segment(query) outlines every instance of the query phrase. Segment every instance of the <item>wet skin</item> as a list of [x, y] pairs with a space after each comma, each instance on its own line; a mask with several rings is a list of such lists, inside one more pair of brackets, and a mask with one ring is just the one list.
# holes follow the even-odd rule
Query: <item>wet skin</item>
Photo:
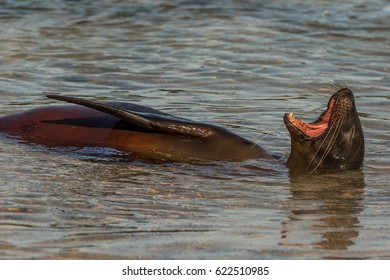
[[[127, 103], [96, 104], [101, 110], [107, 109], [110, 114], [83, 106], [73, 105], [41, 107], [24, 112], [0, 118], [0, 131], [6, 132], [11, 136], [31, 143], [35, 143], [50, 147], [108, 147], [131, 153], [136, 159], [160, 162], [165, 161], [193, 162], [214, 160], [237, 161], [253, 158], [274, 158], [261, 147], [220, 127], [179, 118], [142, 106]], [[103, 109], [99, 106], [109, 106]], [[95, 104], [88, 101], [88, 105]]]
[[[74, 104], [70, 105], [42, 107], [0, 118], [0, 131], [26, 142], [39, 144], [49, 147], [108, 147], [127, 152], [139, 160], [189, 162], [194, 163], [202, 161], [240, 161], [257, 158], [274, 159], [274, 157], [259, 146], [221, 127], [180, 118], [146, 107], [129, 103], [112, 102], [102, 103], [71, 97], [51, 95], [47, 97]], [[300, 121], [291, 114], [285, 114], [284, 121], [291, 136], [291, 153], [287, 163], [290, 169], [315, 172], [325, 169], [338, 170], [359, 168], [363, 164], [364, 150], [364, 140], [359, 118], [356, 111], [353, 94], [348, 88], [342, 88], [331, 97], [327, 109], [316, 122], [309, 124]]]

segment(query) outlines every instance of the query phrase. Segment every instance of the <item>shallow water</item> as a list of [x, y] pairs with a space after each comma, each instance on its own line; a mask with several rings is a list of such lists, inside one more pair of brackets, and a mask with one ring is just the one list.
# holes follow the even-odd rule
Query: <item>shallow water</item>
[[[0, 113], [5, 114], [57, 102], [44, 98], [46, 93], [61, 93], [101, 100], [125, 100], [153, 107], [178, 116], [220, 124], [254, 141], [281, 125], [284, 112], [303, 113], [325, 105], [331, 92], [327, 87], [327, 81], [340, 80], [354, 91], [366, 139], [366, 160], [362, 170], [336, 174], [303, 176], [290, 178], [286, 170], [269, 162], [219, 163], [198, 166], [187, 164], [151, 164], [121, 160], [120, 153], [108, 149], [58, 150], [19, 143], [1, 136], [0, 211], [0, 259], [57, 259], [61, 258], [116, 259], [221, 259], [241, 258], [257, 259], [390, 258], [390, 151], [388, 147], [390, 126], [389, 62], [390, 58], [390, 4], [386, 1], [346, 1], [341, 4], [326, 1], [238, 1], [122, 1], [94, 1], [2, 1], [0, 5]], [[282, 158], [289, 157], [289, 135], [283, 126], [263, 139], [261, 145]], [[314, 120], [319, 112], [305, 115], [305, 120]]]

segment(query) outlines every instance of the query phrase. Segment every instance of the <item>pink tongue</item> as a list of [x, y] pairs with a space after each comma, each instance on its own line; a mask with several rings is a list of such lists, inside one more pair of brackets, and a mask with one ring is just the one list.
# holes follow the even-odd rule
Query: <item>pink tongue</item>
[[306, 124], [307, 129], [302, 129], [302, 131], [306, 134], [311, 137], [317, 137], [319, 136], [326, 130], [327, 126], [327, 121], [321, 121], [321, 122], [314, 125], [310, 124]]
[[334, 100], [332, 99], [325, 114], [322, 116], [322, 120], [314, 124], [311, 124], [303, 122], [295, 118], [292, 112], [289, 116], [291, 122], [304, 133], [308, 136], [311, 137], [317, 137], [321, 135], [327, 128], [329, 123], [332, 110], [332, 109], [334, 105]]
[[289, 116], [291, 123], [305, 134], [310, 137], [317, 137], [319, 136], [327, 129], [329, 121], [329, 114], [327, 113], [324, 115], [321, 121], [314, 124], [304, 123], [306, 122], [301, 121], [293, 116], [292, 112]]

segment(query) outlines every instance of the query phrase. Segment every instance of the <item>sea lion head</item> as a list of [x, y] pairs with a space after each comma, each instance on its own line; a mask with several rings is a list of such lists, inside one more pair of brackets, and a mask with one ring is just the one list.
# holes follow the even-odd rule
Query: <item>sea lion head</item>
[[291, 152], [287, 164], [291, 171], [296, 172], [322, 173], [328, 171], [357, 169], [362, 166], [364, 157], [364, 136], [359, 117], [357, 113], [353, 94], [350, 89], [343, 87], [333, 94], [328, 103], [327, 108], [314, 123], [306, 123], [298, 119], [292, 113], [284, 115], [284, 122], [291, 136]]

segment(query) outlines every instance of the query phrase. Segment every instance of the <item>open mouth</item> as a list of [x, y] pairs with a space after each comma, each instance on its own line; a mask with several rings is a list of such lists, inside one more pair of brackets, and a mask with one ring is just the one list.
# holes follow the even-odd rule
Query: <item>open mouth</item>
[[321, 136], [325, 132], [329, 126], [330, 121], [333, 107], [334, 107], [334, 99], [331, 99], [329, 103], [326, 111], [321, 114], [317, 121], [311, 123], [307, 123], [300, 120], [293, 115], [293, 113], [287, 114], [285, 115], [285, 119], [286, 125], [292, 126], [307, 137], [314, 138]]

